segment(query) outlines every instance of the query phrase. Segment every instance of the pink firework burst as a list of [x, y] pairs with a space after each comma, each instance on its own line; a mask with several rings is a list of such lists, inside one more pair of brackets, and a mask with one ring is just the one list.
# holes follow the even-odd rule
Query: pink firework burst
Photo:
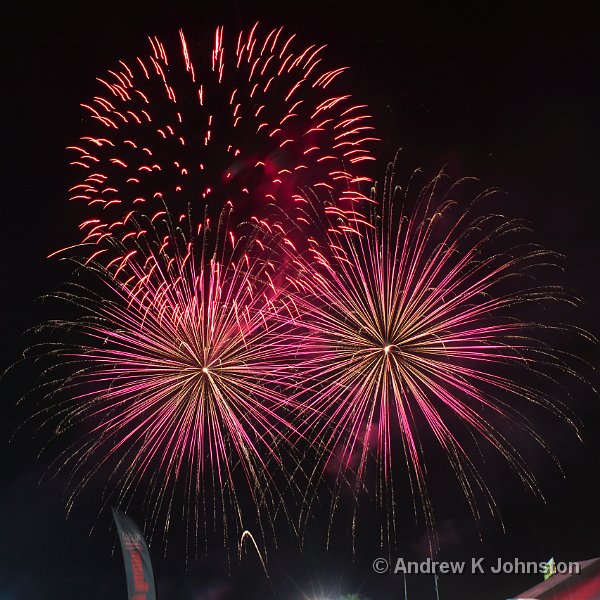
[[576, 375], [565, 354], [544, 343], [565, 330], [536, 322], [541, 308], [551, 303], [574, 301], [560, 287], [540, 285], [534, 276], [557, 264], [557, 256], [530, 242], [530, 230], [522, 223], [479, 211], [489, 191], [470, 204], [459, 200], [467, 179], [450, 186], [441, 174], [411, 199], [413, 182], [406, 191], [395, 185], [392, 166], [382, 193], [369, 198], [356, 195], [353, 209], [332, 205], [314, 210], [315, 198], [295, 197], [313, 226], [308, 234], [308, 256], [295, 256], [289, 306], [294, 306], [296, 330], [287, 335], [298, 347], [292, 372], [304, 388], [301, 396], [306, 412], [299, 427], [319, 452], [324, 469], [314, 472], [332, 476], [336, 483], [332, 509], [339, 505], [340, 495], [347, 488], [355, 500], [363, 490], [375, 492], [380, 507], [387, 516], [382, 525], [382, 542], [392, 543], [399, 509], [393, 474], [407, 467], [411, 484], [429, 528], [433, 532], [433, 508], [428, 491], [428, 457], [435, 457], [434, 445], [441, 449], [477, 517], [481, 493], [492, 512], [495, 502], [478, 465], [473, 440], [484, 441], [506, 459], [528, 489], [539, 493], [534, 476], [513, 435], [517, 427], [547, 450], [540, 432], [526, 416], [529, 405], [539, 405], [559, 413], [573, 426], [565, 408], [549, 396], [553, 373]]
[[50, 324], [52, 330], [66, 331], [80, 342], [68, 347], [62, 338], [52, 350], [63, 367], [71, 365], [73, 374], [60, 382], [60, 390], [69, 396], [56, 408], [56, 431], [84, 430], [70, 448], [57, 459], [61, 470], [67, 469], [76, 485], [67, 503], [69, 511], [77, 495], [95, 476], [108, 475], [106, 502], [125, 504], [142, 492], [147, 503], [151, 531], [162, 521], [166, 534], [170, 524], [181, 518], [193, 536], [214, 531], [230, 544], [249, 524], [265, 533], [280, 502], [277, 485], [286, 478], [279, 445], [285, 445], [288, 456], [296, 431], [286, 418], [294, 403], [285, 396], [278, 374], [290, 352], [285, 336], [280, 335], [281, 324], [273, 319], [279, 297], [271, 278], [276, 265], [257, 228], [229, 227], [231, 208], [226, 206], [216, 224], [205, 218], [194, 232], [185, 233], [166, 216], [156, 221], [140, 239], [136, 259], [117, 263], [110, 269], [88, 260], [84, 272], [95, 271], [102, 283], [99, 296], [82, 287], [60, 296], [77, 306], [83, 316], [77, 320]]
[[369, 179], [360, 173], [362, 164], [373, 159], [369, 149], [375, 139], [368, 110], [338, 84], [347, 68], [328, 65], [324, 45], [303, 45], [282, 27], [261, 35], [258, 25], [230, 36], [220, 27], [216, 29], [210, 50], [189, 40], [180, 30], [178, 43], [164, 44], [156, 37], [149, 38], [150, 52], [121, 61], [100, 78], [97, 95], [82, 105], [88, 114], [86, 134], [69, 149], [76, 155], [72, 161], [80, 176], [70, 191], [70, 200], [87, 206], [80, 226], [83, 244], [101, 244], [89, 252], [97, 257], [109, 248], [102, 242], [111, 237], [121, 240], [133, 231], [132, 220], [138, 213], [150, 216], [162, 211], [165, 202], [174, 215], [187, 213], [187, 207], [207, 204], [215, 217], [227, 201], [234, 203], [239, 214], [246, 218], [272, 203], [287, 207], [293, 193], [303, 186], [325, 189], [337, 196]]

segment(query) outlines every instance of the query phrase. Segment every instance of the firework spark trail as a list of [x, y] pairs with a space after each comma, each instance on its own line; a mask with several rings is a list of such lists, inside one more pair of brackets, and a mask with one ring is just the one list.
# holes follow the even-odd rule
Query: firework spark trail
[[[72, 349], [62, 342], [53, 350], [62, 364], [72, 364], [76, 373], [60, 385], [69, 398], [60, 405], [51, 419], [59, 419], [57, 430], [64, 432], [74, 426], [87, 428], [86, 434], [58, 459], [59, 468], [68, 470], [74, 488], [67, 509], [94, 476], [107, 468], [114, 469], [108, 486], [111, 500], [122, 505], [139, 493], [142, 481], [149, 485], [146, 500], [150, 509], [150, 530], [164, 522], [166, 536], [176, 507], [177, 483], [185, 489], [186, 500], [181, 510], [193, 536], [214, 527], [221, 518], [225, 541], [238, 538], [245, 527], [247, 506], [238, 500], [238, 490], [244, 482], [244, 494], [253, 502], [263, 535], [274, 510], [281, 510], [274, 470], [285, 471], [278, 446], [285, 443], [289, 454], [296, 433], [286, 416], [295, 404], [285, 396], [277, 375], [290, 350], [272, 317], [278, 297], [272, 282], [272, 254], [262, 242], [256, 227], [235, 239], [229, 224], [230, 207], [226, 208], [214, 231], [205, 226], [196, 240], [166, 218], [156, 221], [151, 233], [140, 239], [139, 256], [114, 270], [90, 262], [85, 269], [99, 273], [103, 286], [102, 297], [81, 289], [60, 296], [84, 310], [83, 319], [49, 324], [82, 340]], [[232, 528], [230, 510], [235, 517]]]
[[[562, 329], [525, 320], [523, 314], [552, 302], [574, 302], [560, 287], [539, 285], [532, 276], [543, 268], [558, 265], [556, 255], [526, 240], [530, 232], [524, 224], [491, 214], [477, 216], [477, 209], [491, 192], [485, 192], [469, 206], [451, 200], [467, 179], [443, 191], [445, 178], [441, 175], [420, 191], [418, 201], [411, 200], [412, 185], [405, 192], [396, 186], [390, 169], [381, 196], [357, 198], [352, 210], [333, 205], [318, 209], [314, 198], [295, 196], [311, 225], [308, 255], [293, 257], [294, 273], [288, 277], [292, 290], [289, 301], [296, 329], [287, 336], [297, 347], [292, 376], [302, 379], [304, 414], [301, 429], [321, 453], [323, 471], [336, 473], [336, 491], [332, 502], [334, 510], [343, 487], [349, 484], [355, 498], [374, 483], [380, 508], [388, 515], [381, 531], [382, 543], [389, 544], [394, 535], [396, 503], [393, 475], [399, 464], [407, 464], [414, 498], [420, 498], [420, 509], [433, 532], [433, 508], [427, 490], [427, 456], [430, 452], [429, 435], [438, 442], [452, 467], [475, 516], [479, 514], [477, 498], [482, 492], [489, 509], [497, 514], [493, 498], [464, 438], [484, 439], [502, 455], [529, 489], [539, 494], [534, 475], [502, 425], [518, 426], [547, 450], [543, 438], [521, 411], [531, 402], [557, 412], [574, 427], [567, 410], [545, 391], [557, 370], [577, 377], [565, 354], [544, 344], [545, 334]], [[516, 382], [525, 380], [538, 379], [532, 386]], [[367, 474], [373, 465], [375, 480]]]
[[88, 132], [68, 149], [76, 155], [71, 163], [82, 174], [70, 191], [70, 200], [87, 206], [80, 227], [83, 244], [89, 244], [96, 261], [112, 247], [105, 243], [108, 237], [124, 242], [134, 234], [133, 218], [137, 213], [151, 216], [162, 212], [164, 201], [173, 214], [185, 213], [188, 205], [207, 204], [216, 208], [215, 215], [229, 201], [260, 215], [261, 206], [272, 203], [288, 206], [290, 195], [302, 186], [321, 188], [337, 195], [370, 179], [360, 173], [363, 162], [374, 160], [369, 149], [375, 139], [367, 107], [354, 102], [350, 94], [339, 89], [338, 80], [347, 68], [328, 67], [323, 45], [303, 46], [281, 27], [262, 35], [257, 25], [228, 39], [223, 27], [217, 28], [210, 53], [189, 42], [181, 30], [176, 52], [155, 37], [149, 38], [151, 53], [121, 62], [98, 80], [101, 91], [83, 106], [89, 115]]

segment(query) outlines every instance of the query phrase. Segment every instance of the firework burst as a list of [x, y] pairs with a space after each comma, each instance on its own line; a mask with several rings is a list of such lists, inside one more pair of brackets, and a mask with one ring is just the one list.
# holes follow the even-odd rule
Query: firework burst
[[332, 205], [315, 210], [316, 201], [298, 195], [296, 201], [313, 223], [320, 223], [320, 235], [313, 226], [308, 236], [310, 256], [296, 256], [290, 282], [297, 329], [290, 337], [298, 345], [293, 371], [303, 384], [302, 400], [307, 410], [301, 428], [321, 454], [323, 469], [315, 471], [315, 476], [335, 474], [334, 508], [343, 490], [349, 488], [355, 501], [363, 490], [376, 493], [380, 507], [387, 515], [381, 533], [383, 543], [392, 543], [398, 503], [393, 474], [407, 464], [412, 489], [428, 525], [433, 532], [433, 509], [427, 489], [427, 459], [437, 442], [456, 475], [475, 516], [479, 514], [480, 493], [494, 512], [494, 499], [478, 466], [472, 442], [483, 440], [500, 453], [530, 490], [539, 491], [527, 461], [507, 431], [519, 428], [547, 450], [540, 433], [526, 415], [527, 405], [541, 405], [562, 415], [573, 426], [565, 408], [552, 399], [547, 391], [557, 370], [576, 375], [567, 365], [566, 355], [543, 342], [562, 330], [535, 322], [541, 309], [554, 302], [573, 302], [572, 298], [559, 287], [539, 285], [535, 275], [557, 264], [558, 256], [528, 241], [530, 230], [522, 223], [479, 211], [490, 192], [485, 192], [469, 205], [457, 200], [468, 180], [450, 186], [442, 174], [421, 190], [415, 202], [412, 184], [405, 190], [395, 186], [391, 167], [381, 195], [374, 191], [372, 198], [355, 196], [354, 210]]
[[[309, 479], [299, 529], [317, 492], [316, 479], [334, 474], [333, 513], [346, 489], [355, 502], [363, 491], [373, 491], [387, 518], [380, 535], [389, 545], [396, 526], [398, 466], [407, 467], [416, 507], [433, 531], [433, 506], [428, 491], [428, 457], [437, 443], [453, 470], [474, 514], [478, 516], [481, 495], [495, 513], [494, 499], [471, 449], [482, 441], [500, 453], [528, 489], [540, 493], [527, 461], [506, 427], [519, 428], [546, 450], [546, 444], [529, 417], [527, 406], [538, 405], [560, 413], [573, 426], [567, 409], [549, 398], [555, 372], [576, 376], [566, 356], [543, 341], [565, 330], [536, 322], [538, 309], [552, 302], [573, 302], [561, 288], [537, 284], [536, 272], [557, 265], [558, 256], [528, 241], [529, 231], [522, 223], [479, 212], [488, 192], [469, 204], [454, 200], [465, 181], [450, 186], [442, 174], [416, 194], [396, 187], [391, 170], [380, 194], [363, 195], [374, 136], [368, 109], [339, 86], [345, 68], [328, 65], [323, 46], [304, 46], [281, 28], [263, 34], [257, 25], [230, 38], [218, 27], [209, 48], [192, 42], [180, 31], [177, 41], [149, 38], [150, 52], [123, 61], [98, 80], [99, 92], [85, 105], [87, 132], [70, 149], [78, 176], [70, 190], [70, 200], [82, 206], [81, 236], [75, 248], [84, 254], [80, 272], [97, 276], [94, 284], [58, 295], [84, 313], [80, 319], [49, 323], [52, 330], [67, 331], [80, 343], [52, 345], [51, 352], [71, 374], [57, 386], [70, 397], [44, 412], [57, 432], [77, 431], [77, 440], [58, 460], [74, 482], [68, 508], [92, 479], [108, 474], [106, 503], [127, 504], [143, 490], [152, 531], [162, 522], [166, 533], [178, 513], [194, 537], [214, 526], [227, 542], [256, 538], [247, 529], [272, 530], [275, 513], [288, 511], [278, 483], [298, 485], [293, 475], [306, 476], [304, 464], [288, 456], [299, 440], [321, 459]], [[288, 235], [290, 219], [300, 236]]]
[[[68, 399], [57, 405], [53, 399], [51, 423], [55, 430], [66, 434], [73, 428], [85, 431], [58, 460], [59, 469], [69, 471], [75, 487], [67, 503], [69, 511], [75, 498], [95, 475], [110, 471], [107, 500], [123, 506], [144, 488], [148, 490], [145, 496], [151, 531], [162, 521], [166, 533], [172, 520], [181, 518], [194, 536], [213, 528], [230, 544], [250, 523], [264, 532], [278, 503], [276, 469], [284, 472], [278, 444], [291, 444], [296, 433], [286, 417], [293, 403], [284, 396], [277, 375], [289, 351], [272, 318], [278, 293], [272, 282], [273, 258], [256, 228], [246, 231], [229, 227], [230, 206], [213, 226], [207, 217], [199, 227], [200, 231], [186, 233], [166, 218], [156, 221], [140, 240], [136, 260], [115, 262], [110, 269], [88, 260], [84, 270], [99, 275], [103, 290], [97, 295], [82, 288], [61, 295], [85, 315], [75, 321], [53, 322], [49, 326], [80, 340], [73, 348], [61, 341], [52, 350], [62, 368], [71, 366], [72, 375], [60, 383], [59, 393], [68, 393]], [[255, 512], [248, 518], [248, 505], [254, 506]], [[240, 487], [246, 500], [239, 501]]]
[[161, 214], [165, 201], [174, 215], [186, 213], [188, 206], [207, 205], [215, 217], [227, 201], [235, 203], [237, 212], [247, 219], [271, 202], [288, 207], [291, 195], [301, 186], [321, 187], [339, 195], [369, 178], [360, 175], [361, 165], [373, 159], [368, 148], [374, 140], [369, 112], [338, 85], [346, 69], [327, 65], [324, 45], [302, 45], [281, 27], [262, 35], [257, 25], [229, 38], [222, 27], [216, 29], [211, 49], [189, 42], [181, 30], [178, 41], [165, 44], [155, 37], [149, 38], [151, 52], [123, 61], [98, 80], [99, 92], [83, 106], [88, 115], [86, 134], [70, 148], [76, 157], [71, 162], [81, 175], [71, 189], [70, 200], [85, 205], [81, 223], [82, 243], [91, 245], [90, 253], [97, 259], [111, 248], [104, 242], [111, 237], [121, 242], [133, 233], [133, 216]]

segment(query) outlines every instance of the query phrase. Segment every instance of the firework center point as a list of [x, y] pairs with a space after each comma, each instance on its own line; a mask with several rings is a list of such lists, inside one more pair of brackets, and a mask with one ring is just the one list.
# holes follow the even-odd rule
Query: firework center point
[[204, 374], [208, 374], [209, 370], [208, 367], [202, 367], [202, 371]]

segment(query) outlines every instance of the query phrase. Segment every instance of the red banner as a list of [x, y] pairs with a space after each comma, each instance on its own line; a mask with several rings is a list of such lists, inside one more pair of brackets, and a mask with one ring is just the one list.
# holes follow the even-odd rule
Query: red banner
[[113, 508], [113, 514], [120, 540], [124, 560], [127, 582], [129, 600], [156, 600], [155, 588], [152, 568], [149, 551], [143, 535], [135, 523], [123, 513]]

